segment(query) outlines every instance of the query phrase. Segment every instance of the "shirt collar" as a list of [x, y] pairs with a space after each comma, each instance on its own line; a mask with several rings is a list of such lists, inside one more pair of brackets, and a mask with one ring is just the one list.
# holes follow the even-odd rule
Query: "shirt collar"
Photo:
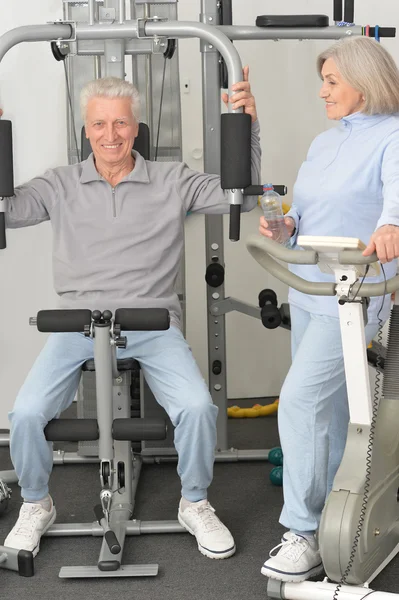
[[[132, 153], [135, 159], [135, 165], [132, 171], [121, 180], [123, 181], [127, 181], [143, 183], [149, 183], [149, 179], [146, 161], [137, 151], [133, 150]], [[94, 156], [92, 152], [87, 159], [82, 162], [82, 170], [80, 178], [80, 182], [83, 184], [99, 180], [104, 180], [104, 179], [97, 170], [95, 166]]]
[[360, 127], [369, 127], [381, 122], [385, 120], [391, 116], [386, 114], [380, 114], [368, 115], [359, 111], [342, 118], [340, 122], [346, 127], [349, 125], [359, 128]]

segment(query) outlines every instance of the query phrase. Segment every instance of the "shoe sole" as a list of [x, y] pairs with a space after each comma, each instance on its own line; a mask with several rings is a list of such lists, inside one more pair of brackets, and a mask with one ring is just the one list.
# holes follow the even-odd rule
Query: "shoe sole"
[[41, 539], [43, 536], [54, 523], [56, 518], [56, 511], [54, 507], [54, 513], [52, 517], [49, 522], [44, 529], [40, 537], [38, 544], [32, 551], [33, 557], [37, 557], [35, 556], [39, 553]]
[[310, 578], [318, 575], [323, 573], [324, 569], [323, 565], [319, 565], [315, 567], [307, 572], [297, 575], [290, 573], [280, 573], [276, 571], [270, 570], [268, 568], [262, 567], [261, 574], [269, 578], [288, 583], [290, 582], [295, 583], [303, 582]]
[[[214, 553], [210, 550], [202, 546], [197, 539], [198, 549], [204, 556], [213, 559], [223, 559], [231, 557], [236, 551], [236, 547], [235, 545], [227, 551], [219, 553]], [[184, 521], [178, 513], [178, 520], [181, 526], [185, 529], [192, 535], [196, 537], [193, 531]]]

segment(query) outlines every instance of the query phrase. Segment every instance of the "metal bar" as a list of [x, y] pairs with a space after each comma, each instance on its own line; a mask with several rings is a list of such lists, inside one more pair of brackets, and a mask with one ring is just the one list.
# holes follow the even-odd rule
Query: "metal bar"
[[5, 433], [0, 433], [0, 447], [5, 446], [9, 446], [10, 436], [9, 432]]
[[362, 36], [363, 30], [362, 26], [344, 27], [333, 26], [321, 28], [283, 28], [247, 26], [219, 26], [216, 28], [223, 33], [231, 40], [282, 40], [286, 39], [305, 40], [309, 40], [314, 39], [319, 40], [338, 39], [350, 36]]
[[20, 43], [25, 42], [53, 41], [59, 39], [70, 39], [73, 35], [73, 29], [71, 25], [67, 24], [50, 24], [46, 25], [33, 25], [18, 27], [7, 32], [0, 37], [0, 62], [6, 53], [14, 46]]
[[[142, 521], [134, 519], [126, 522], [126, 535], [131, 535], [169, 533], [182, 533], [187, 531], [176, 521]], [[67, 523], [55, 524], [50, 527], [44, 535], [48, 537], [90, 536], [97, 537], [102, 537], [104, 533], [102, 526], [96, 521], [92, 523]]]
[[95, 16], [95, 0], [88, 0], [88, 21], [89, 25], [93, 25], [94, 24]]
[[[103, 56], [105, 51], [105, 42], [102, 40], [90, 41], [92, 40], [79, 40], [76, 44], [76, 54], [80, 56]], [[140, 40], [135, 39], [126, 41], [125, 52], [126, 55], [141, 55], [152, 54], [153, 48], [153, 44], [151, 39], [144, 39]]]
[[96, 381], [97, 418], [99, 430], [99, 456], [102, 461], [112, 461], [114, 456], [112, 433], [113, 409], [111, 400], [113, 396], [113, 383], [111, 361], [110, 325], [104, 326], [100, 326], [94, 325], [94, 356], [96, 368], [95, 374]]
[[16, 571], [19, 571], [19, 564], [18, 555], [20, 550], [12, 548], [5, 547], [0, 545], [0, 568]]
[[82, 464], [98, 463], [100, 458], [91, 456], [85, 457], [87, 456], [82, 456], [74, 452], [54, 451], [53, 456], [53, 464], [57, 465], [62, 464], [75, 464], [84, 463]]
[[123, 24], [126, 18], [125, 1], [126, 0], [119, 0], [119, 23]]
[[14, 470], [10, 470], [6, 471], [0, 471], [0, 480], [4, 482], [5, 483], [14, 483], [18, 482], [18, 479], [16, 474]]
[[[252, 461], [267, 461], [270, 450], [268, 449], [256, 449], [238, 450], [233, 448], [228, 450], [220, 450], [215, 453], [215, 462], [229, 462]], [[177, 458], [177, 454], [174, 449], [164, 448], [147, 448], [142, 453], [142, 459], [144, 463], [151, 463], [176, 462]]]
[[[217, 288], [207, 287], [207, 317], [209, 389], [214, 403], [219, 409], [217, 420], [217, 451], [228, 450], [227, 413], [226, 339], [224, 314], [216, 318], [211, 313], [214, 292], [218, 294], [221, 301], [225, 296], [224, 282]], [[221, 141], [220, 108], [219, 55], [216, 49], [210, 50], [201, 44], [202, 77], [203, 135], [204, 159], [204, 172], [220, 175], [221, 169], [220, 163]], [[223, 219], [222, 215], [205, 215], [205, 239], [206, 265], [212, 264], [212, 259], [224, 266], [224, 242]], [[218, 19], [216, 0], [201, 0], [201, 17], [205, 22], [211, 14], [213, 19]], [[219, 374], [213, 374], [212, 365], [215, 360], [220, 360], [222, 368]]]
[[157, 564], [142, 564], [138, 565], [122, 565], [117, 571], [102, 571], [96, 566], [82, 566], [62, 567], [59, 573], [59, 578], [100, 578], [141, 577], [156, 576], [159, 568]]
[[213, 302], [210, 308], [211, 312], [214, 316], [219, 317], [229, 312], [236, 311], [247, 315], [256, 318], [261, 319], [261, 308], [258, 306], [251, 305], [231, 297], [228, 297], [223, 300], [218, 300]]
[[[199, 23], [195, 23], [182, 21], [152, 22], [147, 21], [145, 25], [145, 31], [146, 35], [154, 35], [183, 38], [188, 38], [197, 37], [209, 43], [209, 49], [216, 48], [224, 58], [228, 72], [229, 88], [229, 96], [232, 92], [231, 85], [242, 80], [242, 64], [238, 52], [224, 33], [215, 27]], [[237, 113], [242, 112], [242, 108], [233, 110], [229, 106], [229, 112]]]
[[80, 23], [76, 25], [76, 35], [77, 39], [96, 40], [102, 39], [115, 40], [130, 38], [138, 38], [138, 25], [137, 21], [127, 21], [124, 23], [101, 24], [95, 23], [92, 27], [84, 23]]

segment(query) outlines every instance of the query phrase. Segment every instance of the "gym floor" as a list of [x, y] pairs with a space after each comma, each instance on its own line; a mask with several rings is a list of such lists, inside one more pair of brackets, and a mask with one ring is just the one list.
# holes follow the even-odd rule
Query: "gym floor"
[[[77, 579], [62, 580], [58, 576], [61, 566], [96, 565], [100, 547], [100, 539], [92, 537], [44, 538], [38, 555], [35, 560], [35, 576], [31, 578], [19, 577], [15, 571], [0, 570], [1, 597], [8, 600], [40, 600], [53, 597], [59, 600], [69, 600], [73, 597], [97, 600], [101, 597], [118, 598], [133, 598], [137, 600], [186, 600], [194, 596], [196, 600], [243, 600], [246, 596], [252, 600], [266, 600], [267, 579], [260, 574], [260, 569], [271, 548], [278, 544], [284, 530], [278, 523], [282, 502], [282, 488], [274, 486], [269, 482], [269, 473], [273, 466], [265, 462], [216, 463], [209, 499], [220, 517], [233, 533], [237, 547], [236, 555], [226, 560], [210, 560], [198, 552], [194, 537], [188, 534], [158, 534], [126, 537], [124, 560], [125, 564], [159, 563], [158, 577], [141, 578]], [[58, 515], [57, 522], [94, 522], [93, 506], [98, 503], [99, 481], [97, 464], [55, 466], [50, 484]], [[180, 493], [180, 486], [175, 464], [144, 465], [136, 498], [135, 517], [142, 520], [175, 520]], [[249, 419], [229, 419], [229, 442], [233, 448], [271, 448], [279, 445], [276, 416]], [[399, 593], [399, 556], [384, 571], [372, 584], [372, 589]], [[0, 538], [1, 544], [17, 518], [20, 505], [19, 487], [12, 484], [13, 495], [8, 510], [0, 519]], [[12, 468], [7, 447], [0, 449], [0, 471]], [[230, 403], [251, 407], [257, 399]], [[259, 404], [264, 404], [266, 399], [259, 399]]]

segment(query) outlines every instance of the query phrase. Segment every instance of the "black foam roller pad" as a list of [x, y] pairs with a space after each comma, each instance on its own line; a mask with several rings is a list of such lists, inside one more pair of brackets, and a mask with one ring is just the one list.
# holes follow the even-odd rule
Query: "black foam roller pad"
[[221, 116], [221, 187], [224, 189], [241, 189], [251, 185], [251, 116], [243, 113], [226, 113]]
[[86, 309], [77, 309], [75, 310], [43, 310], [38, 312], [37, 317], [37, 329], [42, 332], [85, 332], [85, 326], [90, 326], [91, 322], [91, 311]]
[[81, 441], [97, 440], [99, 436], [98, 424], [96, 419], [68, 419], [54, 419], [49, 422], [44, 430], [45, 436], [48, 441], [68, 441], [72, 442]]
[[120, 418], [113, 421], [112, 433], [114, 440], [127, 441], [164, 440], [167, 432], [166, 427], [166, 423], [163, 419], [151, 418]]
[[119, 325], [122, 331], [147, 331], [164, 330], [169, 329], [170, 321], [169, 311], [167, 309], [159, 308], [121, 308], [116, 310], [115, 315], [115, 324]]
[[12, 136], [12, 125], [11, 121], [5, 120], [0, 120], [0, 197], [10, 197], [14, 195], [13, 157]]

